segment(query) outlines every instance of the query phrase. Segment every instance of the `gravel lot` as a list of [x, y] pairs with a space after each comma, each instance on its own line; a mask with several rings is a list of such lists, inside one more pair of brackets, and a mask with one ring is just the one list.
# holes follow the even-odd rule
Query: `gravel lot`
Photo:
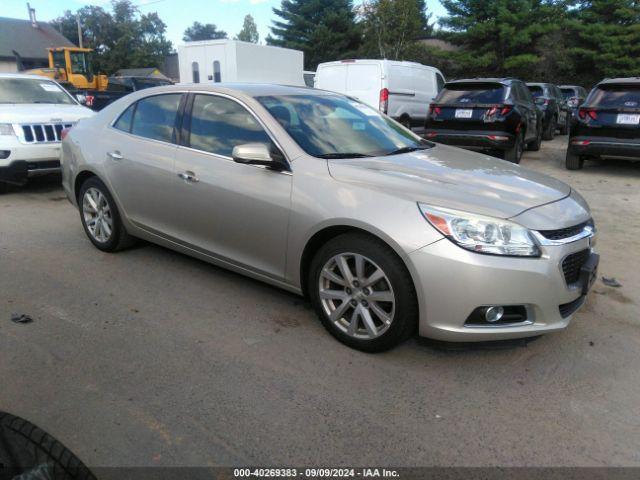
[[[0, 409], [25, 417], [58, 438], [90, 466], [339, 465], [575, 466], [640, 465], [640, 261], [640, 164], [620, 162], [588, 163], [583, 171], [569, 172], [564, 169], [564, 137], [559, 137], [536, 153], [526, 152], [522, 165], [568, 181], [590, 201], [599, 230], [598, 249], [601, 256], [601, 275], [616, 277], [623, 286], [615, 289], [598, 282], [587, 303], [566, 331], [527, 343], [500, 344], [489, 348], [462, 346], [453, 350], [436, 343], [413, 340], [391, 352], [371, 356], [345, 348], [325, 332], [308, 305], [296, 296], [159, 247], [147, 245], [115, 255], [100, 253], [86, 240], [77, 215], [55, 182], [43, 182], [0, 196]], [[35, 322], [20, 326], [9, 321], [12, 312], [32, 314]]]

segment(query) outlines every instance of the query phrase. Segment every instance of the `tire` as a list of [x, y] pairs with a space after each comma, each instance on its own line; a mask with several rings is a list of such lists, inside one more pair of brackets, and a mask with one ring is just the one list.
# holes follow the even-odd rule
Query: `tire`
[[[107, 188], [99, 178], [94, 176], [86, 180], [82, 185], [80, 189], [78, 204], [81, 221], [86, 234], [95, 247], [102, 251], [109, 252], [116, 252], [127, 248], [135, 244], [135, 239], [128, 234], [123, 224], [116, 204]], [[93, 227], [89, 225], [92, 207], [90, 200], [84, 198], [88, 195], [95, 202], [99, 202], [99, 207], [93, 219], [96, 220]], [[110, 232], [106, 231], [105, 222]]]
[[9, 186], [7, 183], [1, 182], [0, 183], [0, 194], [4, 194], [5, 193], [9, 190]]
[[566, 154], [565, 166], [567, 170], [578, 170], [583, 168], [584, 162], [584, 158], [571, 152], [568, 150]]
[[528, 150], [533, 151], [539, 151], [541, 147], [542, 139], [542, 126], [540, 123], [537, 127], [537, 134], [536, 139], [529, 143], [528, 148]]
[[504, 151], [502, 157], [503, 159], [512, 163], [519, 164], [521, 160], [525, 145], [524, 144], [524, 137], [522, 131], [517, 134], [517, 136], [513, 146], [507, 150]]
[[559, 127], [559, 134], [562, 135], [567, 135], [569, 132], [570, 126], [570, 117], [568, 113], [567, 113], [564, 124], [563, 125]]
[[399, 119], [399, 123], [409, 130], [411, 130], [412, 123], [411, 122], [411, 118], [407, 116], [404, 116]]
[[9, 478], [49, 478], [59, 480], [95, 480], [96, 478], [90, 470], [70, 451], [54, 438], [36, 426], [23, 419], [7, 413], [0, 412], [0, 461], [1, 459], [0, 477], [5, 478], [2, 473], [7, 473]]
[[557, 127], [557, 120], [555, 116], [549, 121], [549, 123], [543, 133], [543, 140], [548, 141], [553, 140], [555, 136], [555, 131]]
[[[355, 349], [370, 353], [386, 351], [398, 345], [415, 333], [418, 319], [418, 305], [413, 282], [410, 275], [402, 261], [391, 248], [381, 241], [368, 235], [359, 233], [347, 233], [334, 238], [325, 244], [317, 253], [311, 263], [308, 280], [308, 291], [313, 307], [326, 329], [339, 341]], [[339, 264], [343, 259], [353, 278], [346, 281]], [[359, 276], [356, 263], [359, 257], [362, 266]], [[378, 280], [371, 284], [366, 283], [375, 275]], [[336, 316], [335, 321], [329, 316], [333, 312]], [[380, 300], [371, 300], [376, 296]]]

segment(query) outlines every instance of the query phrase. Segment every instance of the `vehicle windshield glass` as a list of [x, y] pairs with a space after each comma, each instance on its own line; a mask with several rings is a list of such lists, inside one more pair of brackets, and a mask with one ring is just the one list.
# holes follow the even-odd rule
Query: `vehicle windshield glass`
[[71, 68], [73, 74], [79, 74], [86, 75], [91, 73], [88, 58], [85, 52], [70, 52]]
[[407, 130], [392, 120], [382, 115], [378, 111], [355, 100], [337, 95], [310, 95], [272, 96], [257, 97], [258, 101], [263, 105], [305, 152], [313, 156], [324, 158], [351, 158], [386, 155], [433, 147], [433, 145]]
[[603, 85], [594, 90], [589, 102], [589, 105], [607, 108], [640, 108], [640, 85]]
[[2, 78], [0, 81], [0, 103], [9, 104], [30, 104], [34, 103], [51, 104], [75, 104], [76, 102], [58, 85], [50, 81], [39, 79], [11, 78]]
[[573, 97], [577, 97], [577, 96], [576, 92], [572, 89], [570, 89], [562, 88], [561, 91], [564, 99], [568, 99]]
[[538, 86], [528, 86], [528, 88], [534, 98], [534, 99], [539, 97], [544, 96], [544, 90], [542, 87]]
[[504, 102], [505, 89], [503, 85], [499, 84], [470, 84], [456, 83], [454, 84], [446, 84], [444, 88], [436, 99], [436, 103], [443, 104], [494, 104]]

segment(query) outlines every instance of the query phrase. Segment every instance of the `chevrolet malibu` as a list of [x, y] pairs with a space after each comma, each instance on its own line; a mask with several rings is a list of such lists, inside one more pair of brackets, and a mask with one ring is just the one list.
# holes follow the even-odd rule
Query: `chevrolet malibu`
[[592, 251], [595, 229], [588, 205], [579, 194], [564, 183], [501, 160], [452, 147], [427, 142], [374, 109], [342, 95], [311, 89], [259, 84], [225, 84], [159, 87], [130, 94], [68, 131], [62, 145], [63, 186], [71, 202], [78, 207], [83, 228], [94, 246], [106, 252], [120, 251], [139, 237], [308, 297], [326, 329], [340, 341], [357, 349], [373, 352], [391, 348], [413, 334], [449, 341], [484, 341], [533, 336], [564, 329], [583, 302], [596, 275], [599, 256]]

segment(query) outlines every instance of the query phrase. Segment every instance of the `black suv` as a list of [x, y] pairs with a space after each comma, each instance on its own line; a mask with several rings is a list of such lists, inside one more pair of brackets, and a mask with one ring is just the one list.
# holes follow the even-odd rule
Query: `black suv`
[[532, 96], [523, 81], [509, 78], [476, 78], [447, 82], [441, 91], [430, 106], [425, 125], [425, 138], [438, 142], [457, 146], [473, 150], [496, 151], [506, 160], [519, 164], [525, 146], [534, 151], [539, 150], [541, 141], [541, 117]]
[[586, 89], [580, 86], [572, 85], [560, 85], [560, 89], [567, 105], [571, 109], [574, 114], [577, 113], [578, 108], [585, 100], [587, 96], [587, 92]]
[[579, 109], [576, 121], [569, 138], [569, 144], [566, 157], [566, 168], [570, 170], [581, 169], [586, 158], [616, 157], [636, 159], [640, 159], [640, 77], [628, 78], [607, 79], [595, 86]]
[[535, 100], [536, 104], [543, 112], [543, 140], [551, 140], [554, 138], [556, 129], [558, 129], [561, 135], [566, 135], [569, 131], [571, 119], [570, 109], [559, 88], [555, 85], [548, 83], [527, 83], [527, 86], [531, 92]]

